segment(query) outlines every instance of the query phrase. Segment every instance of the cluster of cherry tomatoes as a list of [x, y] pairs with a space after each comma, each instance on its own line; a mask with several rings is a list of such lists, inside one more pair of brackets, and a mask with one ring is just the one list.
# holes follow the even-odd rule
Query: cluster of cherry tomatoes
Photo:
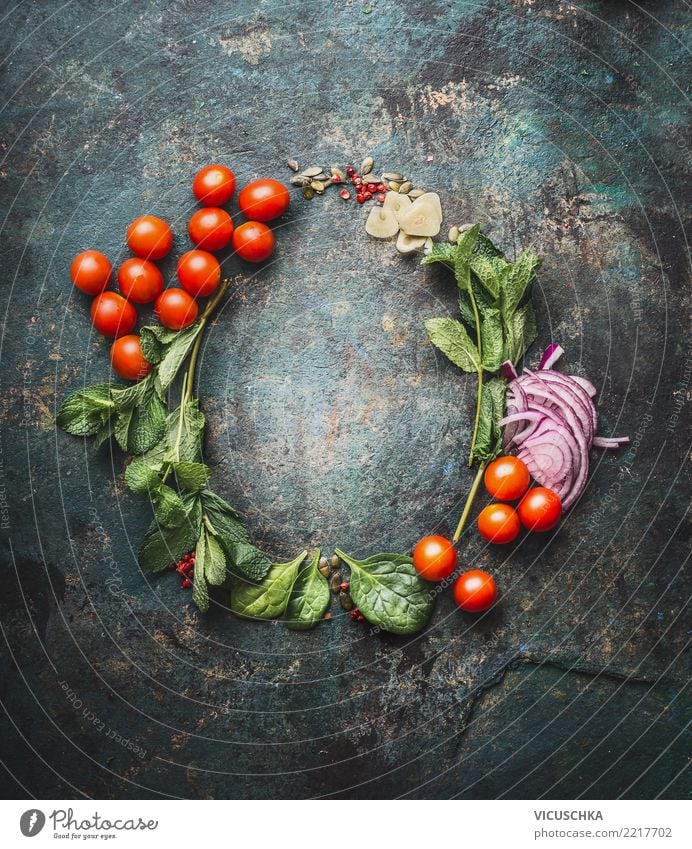
[[[484, 473], [484, 483], [489, 496], [499, 500], [484, 508], [479, 515], [477, 525], [482, 537], [491, 542], [505, 544], [516, 539], [522, 525], [529, 531], [549, 531], [558, 523], [562, 512], [561, 500], [554, 491], [540, 486], [529, 489], [531, 479], [526, 465], [516, 456], [503, 456], [490, 463]], [[453, 542], [442, 536], [430, 535], [420, 540], [414, 548], [413, 557], [414, 566], [422, 578], [431, 581], [440, 581], [450, 577], [456, 568], [457, 554]], [[453, 594], [457, 605], [466, 612], [477, 613], [489, 609], [497, 599], [497, 587], [492, 575], [478, 569], [464, 572], [454, 583]], [[515, 509], [504, 501], [520, 501]]]
[[72, 261], [70, 273], [73, 284], [84, 293], [94, 298], [91, 307], [92, 324], [97, 331], [115, 340], [111, 349], [111, 363], [118, 375], [127, 380], [138, 380], [150, 372], [151, 366], [142, 354], [139, 335], [132, 332], [138, 319], [134, 304], [154, 303], [154, 311], [161, 325], [173, 330], [182, 330], [198, 318], [198, 298], [211, 296], [221, 282], [221, 265], [212, 252], [223, 250], [230, 244], [239, 257], [253, 263], [263, 262], [273, 254], [275, 244], [274, 235], [266, 223], [285, 213], [290, 205], [290, 191], [281, 183], [272, 179], [257, 179], [241, 189], [238, 196], [239, 209], [248, 220], [235, 228], [231, 215], [221, 207], [230, 201], [235, 191], [236, 181], [233, 172], [224, 165], [209, 165], [199, 171], [193, 181], [192, 191], [202, 207], [193, 214], [188, 223], [188, 232], [195, 249], [185, 252], [177, 262], [177, 274], [180, 286], [164, 289], [164, 277], [155, 262], [165, 257], [173, 247], [173, 234], [168, 222], [151, 215], [140, 216], [128, 226], [126, 234], [127, 246], [135, 256], [124, 261], [117, 270], [118, 292], [106, 291], [113, 277], [111, 262], [104, 254], [94, 250], [83, 251]]

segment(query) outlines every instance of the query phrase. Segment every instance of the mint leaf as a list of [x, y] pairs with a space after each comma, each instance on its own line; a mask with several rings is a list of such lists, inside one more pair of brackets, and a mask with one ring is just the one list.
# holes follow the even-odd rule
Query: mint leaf
[[455, 364], [464, 370], [470, 372], [476, 372], [479, 367], [479, 356], [478, 349], [469, 336], [462, 323], [450, 318], [433, 318], [425, 321], [426, 329], [432, 343], [438, 348]]
[[131, 453], [140, 454], [145, 453], [161, 441], [166, 432], [166, 420], [167, 408], [163, 402], [153, 390], [147, 399], [133, 409], [127, 432], [127, 448]]
[[111, 384], [99, 384], [73, 393], [64, 400], [56, 418], [56, 424], [61, 428], [72, 435], [79, 436], [93, 436], [107, 423], [111, 414], [115, 409], [115, 405], [111, 397]]
[[129, 430], [132, 420], [134, 412], [134, 407], [129, 407], [116, 414], [115, 421], [113, 427], [113, 431], [116, 441], [122, 451], [128, 451]]
[[196, 605], [202, 612], [206, 612], [209, 608], [209, 593], [206, 579], [204, 569], [198, 568], [196, 561], [193, 578], [192, 599]]
[[468, 230], [460, 235], [455, 247], [454, 256], [454, 270], [455, 276], [459, 289], [463, 291], [468, 291], [471, 286], [471, 256], [479, 234], [480, 229], [480, 225], [476, 224]]
[[502, 281], [501, 302], [503, 316], [506, 322], [510, 320], [529, 288], [541, 263], [540, 258], [529, 249], [523, 252], [512, 266]]
[[537, 337], [537, 330], [535, 312], [533, 306], [530, 302], [517, 309], [506, 324], [505, 331], [506, 336], [503, 360], [509, 360], [516, 365]]
[[271, 568], [271, 563], [265, 554], [254, 546], [251, 538], [238, 513], [220, 497], [205, 489], [202, 494], [205, 514], [226, 556], [228, 571], [241, 578], [253, 581], [261, 581]]
[[481, 410], [474, 451], [474, 459], [481, 460], [490, 460], [497, 456], [502, 450], [502, 431], [498, 421], [504, 416], [506, 384], [502, 378], [495, 377], [484, 383], [481, 398]]
[[[204, 572], [208, 583], [215, 586], [219, 586], [223, 584], [226, 576], [226, 558], [224, 552], [215, 536], [206, 528], [203, 536], [205, 540], [204, 548], [203, 565]], [[198, 558], [196, 558], [195, 568], [200, 568]]]
[[162, 484], [158, 471], [139, 458], [135, 458], [130, 462], [125, 471], [125, 480], [130, 490], [138, 494], [145, 494], [150, 492]]
[[377, 554], [361, 562], [337, 549], [336, 553], [351, 569], [349, 590], [354, 603], [370, 623], [395, 634], [409, 634], [419, 631], [427, 622], [434, 606], [434, 597], [429, 584], [422, 580], [415, 569], [411, 558], [403, 555], [389, 554]]
[[202, 526], [202, 517], [201, 502], [199, 496], [191, 496], [184, 499], [185, 515], [183, 521], [174, 527], [168, 528], [160, 524], [155, 517], [145, 535], [139, 550], [139, 562], [142, 570], [148, 573], [158, 572], [175, 563], [185, 554], [195, 548]]
[[164, 356], [168, 347], [175, 339], [179, 331], [169, 329], [158, 325], [142, 327], [140, 331], [140, 344], [144, 357], [150, 362], [155, 365], [160, 363]]
[[174, 490], [166, 484], [160, 483], [158, 487], [151, 492], [156, 520], [162, 525], [168, 528], [172, 528], [185, 521], [186, 515], [185, 505], [180, 495]]
[[172, 463], [172, 467], [175, 473], [179, 486], [185, 490], [194, 491], [198, 491], [204, 488], [208, 482], [211, 476], [211, 471], [209, 467], [203, 463], [195, 462], [182, 461]]
[[112, 396], [116, 409], [120, 411], [131, 409], [145, 400], [154, 387], [154, 383], [151, 374], [138, 382], [126, 387], [113, 387]]
[[329, 604], [330, 598], [330, 592], [327, 580], [319, 571], [318, 566], [320, 554], [319, 549], [314, 555], [308, 566], [300, 570], [293, 586], [285, 611], [285, 620], [288, 627], [294, 630], [306, 630], [315, 626], [322, 618]]
[[203, 325], [198, 322], [181, 331], [177, 331], [174, 338], [166, 347], [158, 366], [158, 377], [162, 391], [166, 389], [175, 378], [181, 365], [189, 353]]
[[285, 611], [300, 565], [308, 553], [304, 551], [293, 560], [287, 563], [272, 564], [262, 583], [251, 583], [240, 581], [235, 584], [231, 591], [230, 606], [232, 611], [242, 617], [261, 619], [272, 619], [280, 617]]
[[487, 371], [494, 372], [499, 369], [503, 361], [503, 353], [504, 347], [502, 319], [498, 309], [488, 309], [484, 315], [481, 327], [481, 348], [483, 368]]
[[[245, 580], [260, 580], [266, 575], [270, 568], [271, 562], [265, 554], [251, 543], [237, 542], [223, 548], [228, 554], [228, 558], [231, 564], [231, 574]], [[223, 538], [219, 539], [223, 547]]]
[[447, 242], [434, 242], [430, 253], [421, 259], [421, 265], [429, 265], [440, 262], [451, 266], [454, 264], [455, 248], [456, 246]]

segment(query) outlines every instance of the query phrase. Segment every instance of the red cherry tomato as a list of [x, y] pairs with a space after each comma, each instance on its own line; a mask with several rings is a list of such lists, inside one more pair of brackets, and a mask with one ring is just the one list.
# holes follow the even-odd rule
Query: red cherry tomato
[[542, 532], [550, 530], [559, 522], [562, 511], [561, 498], [553, 491], [544, 487], [535, 487], [528, 492], [519, 503], [518, 512], [521, 523], [529, 530]]
[[77, 255], [71, 264], [70, 275], [72, 282], [79, 290], [88, 295], [93, 296], [103, 292], [110, 282], [112, 274], [112, 268], [107, 256], [95, 250], [87, 250]]
[[271, 229], [264, 223], [249, 221], [242, 224], [233, 231], [233, 246], [238, 256], [247, 261], [257, 263], [262, 262], [271, 256], [274, 250], [275, 241]]
[[141, 257], [151, 260], [158, 260], [167, 255], [173, 246], [173, 234], [168, 224], [160, 218], [149, 215], [145, 215], [133, 221], [127, 228], [126, 239], [128, 246], [132, 252]]
[[198, 311], [197, 303], [192, 296], [182, 289], [178, 288], [169, 288], [162, 293], [155, 302], [155, 312], [161, 324], [169, 329], [180, 330], [190, 325], [197, 319]]
[[217, 259], [210, 253], [200, 250], [191, 250], [182, 255], [178, 261], [177, 273], [181, 284], [186, 291], [195, 297], [200, 296], [205, 297], [211, 294], [217, 287], [221, 278], [221, 268]]
[[489, 505], [482, 510], [478, 518], [478, 529], [482, 537], [487, 540], [499, 544], [505, 544], [514, 540], [520, 532], [520, 522], [516, 510], [506, 504], [496, 503]]
[[265, 222], [270, 221], [285, 213], [290, 204], [290, 193], [286, 186], [276, 180], [267, 178], [253, 181], [241, 190], [238, 197], [238, 201], [240, 209], [246, 218], [254, 221]]
[[457, 580], [453, 588], [453, 594], [456, 604], [464, 611], [474, 613], [482, 612], [490, 608], [495, 602], [497, 598], [497, 588], [495, 580], [487, 573], [481, 570], [471, 570], [462, 574]]
[[484, 480], [486, 489], [491, 496], [500, 500], [511, 501], [521, 498], [529, 487], [530, 481], [530, 474], [525, 464], [517, 457], [510, 455], [500, 457], [489, 464], [485, 471]]
[[137, 316], [135, 308], [119, 294], [112, 292], [105, 292], [95, 297], [92, 302], [90, 311], [92, 323], [96, 330], [106, 336], [117, 338], [129, 334], [136, 324]]
[[113, 368], [122, 379], [136, 381], [147, 375], [151, 369], [151, 363], [145, 359], [142, 353], [139, 334], [129, 334], [116, 339], [111, 348], [110, 358]]
[[222, 165], [214, 164], [202, 168], [195, 177], [193, 183], [193, 192], [198, 201], [205, 206], [216, 207], [221, 206], [230, 200], [235, 190], [235, 176], [230, 169]]
[[414, 567], [423, 578], [430, 581], [440, 581], [452, 574], [456, 565], [456, 551], [451, 541], [439, 535], [431, 535], [423, 538], [416, 544], [413, 554]]
[[122, 294], [129, 300], [139, 304], [148, 303], [156, 299], [163, 289], [164, 283], [162, 274], [158, 267], [146, 259], [132, 258], [123, 262], [118, 271], [118, 285]]
[[193, 214], [188, 224], [188, 232], [193, 243], [199, 248], [210, 251], [220, 250], [227, 246], [231, 239], [234, 227], [230, 215], [223, 209], [212, 207], [204, 207]]

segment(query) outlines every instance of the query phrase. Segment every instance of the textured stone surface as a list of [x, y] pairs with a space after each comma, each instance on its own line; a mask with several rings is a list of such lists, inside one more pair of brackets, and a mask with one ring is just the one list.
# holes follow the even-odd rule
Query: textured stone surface
[[[45, 796], [307, 797], [680, 796], [687, 792], [684, 681], [687, 528], [690, 365], [684, 223], [688, 195], [684, 2], [567, 4], [548, 1], [318, 3], [125, 2], [113, 8], [83, 0], [65, 7], [49, 2], [19, 4], [2, 34], [2, 166], [4, 299], [7, 309], [0, 354], [3, 519], [2, 700], [9, 718], [1, 735], [5, 793]], [[119, 262], [125, 225], [143, 211], [163, 214], [176, 226], [176, 251], [185, 250], [192, 173], [213, 159], [231, 164], [241, 183], [257, 175], [288, 176], [284, 159], [345, 163], [367, 154], [441, 193], [448, 223], [476, 219], [511, 255], [532, 240], [545, 262], [535, 294], [541, 336], [528, 362], [552, 339], [568, 349], [564, 367], [590, 376], [599, 388], [600, 432], [632, 435], [630, 449], [594, 457], [590, 487], [556, 537], [526, 539], [509, 550], [483, 548], [473, 533], [461, 547], [462, 562], [489, 567], [498, 577], [504, 602], [478, 622], [455, 612], [448, 593], [442, 593], [429, 630], [414, 639], [374, 636], [339, 613], [309, 634], [235, 620], [220, 607], [201, 617], [171, 575], [148, 582], [137, 569], [135, 552], [150, 515], [122, 483], [123, 457], [53, 431], [52, 415], [67, 391], [108, 376], [107, 342], [90, 334], [86, 301], [68, 285], [67, 268], [76, 251], [95, 246]], [[423, 531], [451, 532], [471, 477], [465, 466], [474, 398], [474, 383], [435, 353], [425, 338], [421, 319], [454, 310], [454, 288], [443, 272], [420, 268], [364, 235], [364, 211], [332, 194], [306, 204], [299, 196], [278, 231], [277, 260], [259, 270], [223, 263], [237, 283], [204, 342], [200, 381], [215, 488], [242, 510], [262, 546], [279, 559], [306, 547], [407, 551]]]

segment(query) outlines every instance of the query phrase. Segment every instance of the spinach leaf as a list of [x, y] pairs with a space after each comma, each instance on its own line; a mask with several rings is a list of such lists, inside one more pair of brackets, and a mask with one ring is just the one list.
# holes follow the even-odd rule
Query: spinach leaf
[[349, 592], [355, 604], [369, 622], [387, 631], [398, 634], [409, 634], [419, 631], [427, 622], [434, 605], [434, 597], [428, 584], [420, 578], [410, 557], [393, 554], [377, 554], [361, 562], [337, 549], [336, 553], [351, 569]]
[[322, 618], [329, 604], [330, 598], [329, 586], [326, 578], [319, 572], [318, 565], [320, 554], [319, 550], [314, 554], [310, 563], [299, 572], [292, 589], [285, 612], [285, 620], [288, 627], [294, 630], [306, 630], [315, 626]]
[[174, 527], [168, 528], [164, 526], [155, 518], [150, 525], [145, 535], [139, 550], [139, 562], [142, 570], [149, 573], [161, 571], [178, 561], [183, 555], [195, 548], [202, 526], [202, 517], [201, 500], [197, 495], [183, 497], [185, 512], [184, 519]]
[[259, 619], [272, 619], [280, 617], [285, 611], [300, 565], [307, 555], [307, 551], [303, 551], [298, 557], [288, 563], [272, 564], [263, 581], [259, 584], [240, 581], [236, 582], [231, 591], [230, 607], [233, 612], [240, 616]]
[[432, 318], [425, 321], [426, 330], [432, 343], [438, 348], [456, 365], [468, 372], [476, 372], [479, 367], [479, 356], [478, 349], [469, 336], [462, 323], [450, 318]]

